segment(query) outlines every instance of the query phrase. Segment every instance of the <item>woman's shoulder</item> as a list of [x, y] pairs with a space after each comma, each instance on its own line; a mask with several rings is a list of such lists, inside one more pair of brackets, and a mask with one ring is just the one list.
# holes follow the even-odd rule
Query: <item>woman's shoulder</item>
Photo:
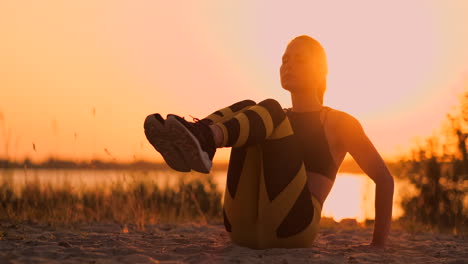
[[327, 112], [327, 120], [335, 127], [343, 129], [362, 129], [362, 127], [358, 119], [352, 115], [346, 112], [326, 106]]

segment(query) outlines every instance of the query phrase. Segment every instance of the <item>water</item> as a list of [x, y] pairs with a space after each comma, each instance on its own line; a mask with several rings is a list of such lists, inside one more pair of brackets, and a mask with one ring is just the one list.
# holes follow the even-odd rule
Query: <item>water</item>
[[[26, 169], [10, 169], [6, 170], [0, 170], [0, 185], [7, 181], [13, 183], [13, 187], [17, 191], [23, 186], [27, 184], [35, 184], [48, 185], [55, 187], [66, 185], [70, 186], [71, 191], [80, 192], [84, 190], [98, 188], [105, 188], [114, 184], [120, 184], [124, 186], [135, 181], [139, 181], [152, 182], [162, 188], [174, 188], [181, 179], [188, 179], [200, 177], [206, 177], [206, 175], [194, 172], [188, 173], [180, 173], [169, 170], [153, 170], [149, 171], [129, 170], [89, 170], [43, 169], [38, 170]], [[344, 218], [355, 218], [360, 222], [366, 219], [374, 219], [374, 205], [375, 185], [365, 174], [352, 174], [340, 173], [337, 177], [333, 188], [323, 206], [322, 215], [328, 217], [333, 217], [337, 222]], [[403, 186], [408, 186], [408, 184], [396, 179], [395, 185], [394, 206], [393, 218], [397, 218], [402, 215], [402, 211], [399, 205], [403, 191]], [[211, 174], [220, 192], [224, 193], [226, 181], [226, 171], [216, 171]]]

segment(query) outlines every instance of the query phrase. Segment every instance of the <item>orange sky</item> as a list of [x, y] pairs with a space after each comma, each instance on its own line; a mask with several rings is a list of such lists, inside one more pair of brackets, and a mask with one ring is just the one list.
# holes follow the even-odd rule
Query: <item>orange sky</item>
[[[173, 1], [149, 1], [4, 1], [0, 9], [0, 156], [21, 161], [26, 155], [36, 160], [54, 155], [72, 159], [113, 158], [122, 161], [137, 159], [162, 159], [145, 140], [142, 125], [147, 114], [155, 112], [201, 117], [241, 99], [250, 98], [257, 101], [270, 97], [277, 99], [286, 107], [290, 106], [289, 94], [280, 88], [279, 67], [283, 51], [289, 40], [298, 35], [307, 34], [319, 40], [327, 51], [330, 69], [328, 90], [324, 104], [353, 114], [361, 121], [366, 131], [384, 157], [389, 158], [411, 146], [416, 136], [425, 137], [439, 126], [445, 115], [457, 101], [457, 96], [468, 81], [468, 1], [285, 1], [187, 1], [183, 4]], [[218, 160], [226, 159], [229, 151], [219, 151]]]

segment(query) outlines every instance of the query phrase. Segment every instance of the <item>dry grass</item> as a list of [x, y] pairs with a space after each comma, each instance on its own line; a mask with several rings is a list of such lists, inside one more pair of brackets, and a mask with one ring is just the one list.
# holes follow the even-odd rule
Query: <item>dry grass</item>
[[187, 182], [179, 181], [175, 188], [160, 188], [153, 182], [135, 179], [125, 185], [118, 182], [106, 187], [98, 186], [92, 189], [77, 190], [69, 184], [58, 186], [45, 185], [34, 180], [19, 188], [14, 188], [13, 181], [6, 178], [0, 186], [0, 220], [69, 224], [87, 222], [114, 222], [124, 224], [133, 224], [143, 228], [145, 224], [151, 224], [163, 222], [178, 222], [187, 221], [206, 222], [208, 218], [213, 221], [222, 221], [222, 206], [221, 201], [222, 195], [217, 189], [211, 177], [188, 180]]

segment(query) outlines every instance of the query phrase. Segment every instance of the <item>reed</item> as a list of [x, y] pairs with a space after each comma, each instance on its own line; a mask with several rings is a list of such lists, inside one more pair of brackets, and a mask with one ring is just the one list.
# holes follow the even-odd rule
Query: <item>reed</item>
[[0, 220], [15, 221], [28, 221], [32, 222], [70, 224], [88, 222], [113, 222], [123, 224], [131, 224], [143, 228], [147, 224], [190, 221], [206, 223], [208, 221], [222, 222], [222, 206], [221, 201], [222, 195], [217, 189], [211, 177], [200, 178], [187, 180], [180, 180], [175, 188], [161, 188], [152, 182], [134, 178], [124, 184], [120, 182], [114, 183], [109, 186], [99, 186], [92, 189], [88, 188], [79, 189], [66, 183], [60, 186], [52, 186], [48, 184], [42, 184], [36, 179], [23, 186], [19, 190], [15, 188], [11, 179], [4, 177], [4, 181], [0, 186]]

